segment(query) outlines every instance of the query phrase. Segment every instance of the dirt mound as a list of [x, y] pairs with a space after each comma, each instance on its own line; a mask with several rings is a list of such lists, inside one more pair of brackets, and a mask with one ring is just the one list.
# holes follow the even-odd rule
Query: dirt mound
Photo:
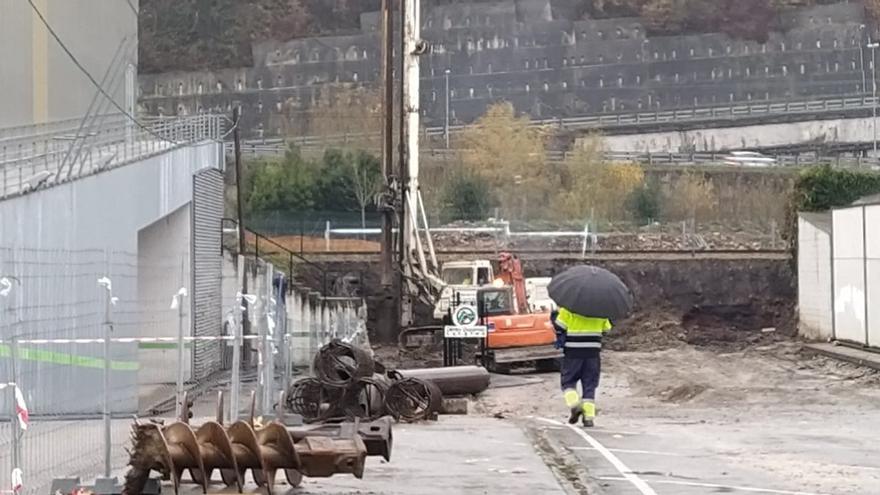
[[727, 351], [741, 350], [753, 346], [790, 339], [794, 335], [793, 312], [792, 304], [766, 305], [749, 303], [745, 304], [695, 306], [684, 313], [674, 310], [664, 310], [638, 313], [633, 317], [621, 323], [608, 335], [606, 346], [612, 350], [627, 351], [651, 351], [689, 345]]

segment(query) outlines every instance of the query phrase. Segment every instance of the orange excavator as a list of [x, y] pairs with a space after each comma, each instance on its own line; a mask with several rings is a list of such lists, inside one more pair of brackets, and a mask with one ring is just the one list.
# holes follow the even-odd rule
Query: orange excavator
[[540, 371], [558, 370], [562, 352], [554, 347], [556, 337], [550, 319], [550, 312], [531, 312], [521, 262], [514, 254], [504, 252], [499, 255], [499, 270], [498, 277], [491, 286], [479, 288], [477, 292], [477, 310], [482, 324], [489, 328], [480, 356], [484, 366], [491, 371], [507, 372], [514, 366], [531, 363]]

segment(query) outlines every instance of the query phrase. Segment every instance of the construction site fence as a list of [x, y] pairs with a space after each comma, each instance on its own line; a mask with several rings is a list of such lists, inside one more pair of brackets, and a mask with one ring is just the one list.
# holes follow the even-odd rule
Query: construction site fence
[[[636, 163], [648, 166], [693, 166], [724, 167], [732, 169], [750, 169], [769, 170], [827, 165], [836, 167], [880, 170], [880, 157], [840, 155], [821, 155], [814, 153], [784, 154], [766, 154], [772, 161], [763, 162], [755, 160], [737, 159], [725, 151], [713, 152], [660, 152], [616, 151], [611, 150], [601, 153], [607, 163]], [[342, 136], [338, 142], [322, 138], [320, 143], [297, 144], [297, 139], [287, 141], [280, 139], [246, 141], [242, 145], [242, 153], [249, 155], [283, 155], [291, 145], [297, 146], [303, 151], [321, 152], [328, 147], [346, 145], [353, 140]], [[458, 161], [463, 153], [468, 153], [466, 149], [422, 148], [421, 153], [422, 158], [444, 159], [453, 162]], [[577, 157], [577, 151], [567, 151], [551, 150], [545, 153], [545, 161], [552, 163], [563, 162], [572, 157]], [[379, 148], [369, 144], [366, 149], [379, 154]], [[232, 145], [227, 143], [227, 152], [232, 153]]]
[[[21, 469], [24, 484], [21, 493], [45, 495], [56, 477], [81, 477], [84, 481], [107, 475], [121, 477], [128, 460], [126, 450], [132, 417], [167, 417], [178, 413], [183, 392], [196, 400], [214, 390], [226, 390], [230, 419], [248, 409], [251, 392], [255, 393], [258, 414], [271, 414], [282, 390], [289, 384], [292, 374], [307, 371], [318, 348], [334, 338], [368, 346], [365, 303], [360, 298], [330, 298], [291, 283], [275, 266], [260, 259], [224, 256], [223, 273], [212, 274], [223, 283], [223, 318], [209, 323], [212, 332], [195, 334], [196, 325], [205, 326], [191, 301], [193, 292], [188, 253], [168, 253], [162, 258], [146, 258], [135, 253], [100, 249], [75, 251], [0, 247], [0, 487], [11, 487], [13, 469]], [[19, 417], [23, 406], [30, 414], [25, 427]], [[199, 366], [216, 371], [207, 375], [196, 372]], [[217, 352], [201, 352], [210, 347]]]
[[[580, 229], [526, 230], [514, 230], [508, 221], [491, 221], [479, 225], [446, 227], [435, 227], [418, 230], [423, 237], [429, 232], [439, 252], [467, 252], [482, 247], [486, 249], [516, 249], [588, 254], [611, 251], [726, 251], [781, 250], [787, 248], [779, 223], [773, 220], [763, 224], [742, 225], [735, 228], [717, 223], [700, 223], [692, 219], [684, 221], [638, 227], [634, 225], [618, 226], [612, 231], [603, 231], [600, 225], [587, 223]], [[359, 250], [348, 248], [349, 243], [341, 243], [336, 241], [354, 239], [368, 239], [375, 241], [374, 245], [361, 248], [363, 252], [378, 252], [381, 228], [334, 227], [328, 220], [324, 227], [323, 252], [355, 252]]]

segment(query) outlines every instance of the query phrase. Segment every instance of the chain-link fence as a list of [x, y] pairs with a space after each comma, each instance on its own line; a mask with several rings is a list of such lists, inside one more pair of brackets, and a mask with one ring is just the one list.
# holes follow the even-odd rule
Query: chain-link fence
[[[13, 486], [13, 469], [22, 469], [24, 485], [21, 494], [47, 494], [53, 478], [73, 476], [87, 480], [106, 475], [119, 476], [128, 460], [125, 450], [132, 416], [169, 416], [176, 413], [184, 390], [193, 399], [213, 389], [230, 389], [230, 416], [237, 416], [247, 403], [242, 388], [252, 388], [257, 394], [257, 414], [271, 414], [280, 392], [295, 368], [307, 368], [316, 349], [331, 338], [366, 343], [365, 308], [361, 299], [331, 299], [290, 283], [285, 274], [264, 261], [223, 255], [222, 273], [212, 274], [222, 289], [222, 317], [199, 310], [200, 263], [192, 264], [188, 253], [164, 253], [164, 257], [144, 257], [133, 253], [102, 250], [52, 250], [0, 248], [0, 432], [0, 492]], [[26, 408], [29, 419], [23, 423], [22, 409]]]

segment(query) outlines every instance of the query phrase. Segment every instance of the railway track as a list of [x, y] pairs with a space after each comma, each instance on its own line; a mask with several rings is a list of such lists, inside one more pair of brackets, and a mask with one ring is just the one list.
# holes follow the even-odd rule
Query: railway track
[[[786, 259], [791, 255], [787, 250], [773, 249], [679, 250], [603, 250], [584, 253], [567, 249], [515, 249], [516, 254], [523, 260], [564, 260], [568, 259], [599, 260], [629, 260], [648, 259], [665, 260], [688, 259]], [[304, 257], [315, 262], [350, 261], [377, 261], [380, 253], [376, 251], [333, 251], [331, 252], [318, 252], [302, 253]], [[439, 260], [489, 258], [494, 259], [501, 250], [489, 249], [445, 249], [435, 251]]]

